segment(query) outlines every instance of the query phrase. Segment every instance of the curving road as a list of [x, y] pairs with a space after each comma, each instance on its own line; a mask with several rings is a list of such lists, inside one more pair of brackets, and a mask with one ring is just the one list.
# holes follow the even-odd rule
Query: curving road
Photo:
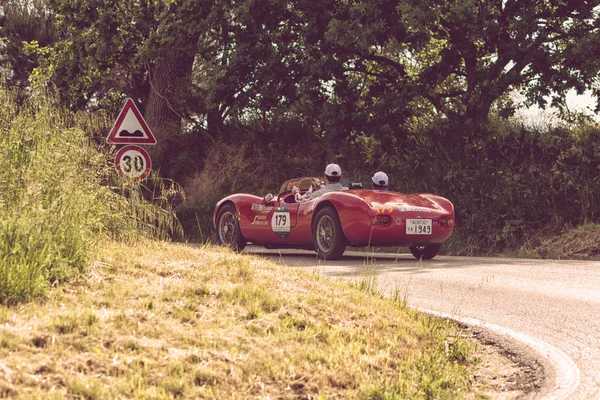
[[[410, 306], [435, 311], [458, 319], [474, 321], [521, 335], [528, 345], [541, 352], [552, 350], [562, 356], [555, 367], [562, 378], [563, 385], [557, 384], [549, 398], [600, 399], [600, 262], [511, 259], [502, 258], [452, 257], [437, 256], [434, 260], [419, 262], [409, 254], [371, 254], [347, 251], [341, 260], [324, 262], [317, 260], [314, 252], [287, 250], [266, 250], [251, 245], [245, 252], [263, 255], [285, 265], [317, 271], [322, 274], [351, 280], [362, 274], [375, 274], [381, 288], [388, 292], [399, 290], [406, 296]], [[550, 346], [535, 348], [538, 342]]]

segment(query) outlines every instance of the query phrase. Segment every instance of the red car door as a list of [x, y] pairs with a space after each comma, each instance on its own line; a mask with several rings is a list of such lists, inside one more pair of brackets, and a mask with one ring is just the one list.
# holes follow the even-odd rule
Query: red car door
[[248, 241], [260, 244], [278, 244], [287, 243], [287, 239], [290, 233], [297, 224], [298, 207], [299, 203], [288, 203], [284, 200], [290, 201], [294, 198], [287, 196], [277, 201], [268, 205], [258, 204], [252, 204], [251, 209], [248, 214], [251, 224], [244, 229], [244, 235]]

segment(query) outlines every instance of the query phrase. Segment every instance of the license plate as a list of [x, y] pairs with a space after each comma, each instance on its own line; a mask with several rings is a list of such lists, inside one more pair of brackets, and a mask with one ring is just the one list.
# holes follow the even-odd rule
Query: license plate
[[432, 219], [406, 219], [406, 235], [432, 235]]

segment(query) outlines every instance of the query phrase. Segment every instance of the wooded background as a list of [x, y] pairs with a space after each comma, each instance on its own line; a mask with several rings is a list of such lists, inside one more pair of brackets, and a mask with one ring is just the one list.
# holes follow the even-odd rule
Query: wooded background
[[[600, 42], [600, 1], [570, 0], [367, 0], [361, 1], [285, 0], [196, 1], [184, 0], [0, 0], [0, 73], [22, 103], [39, 91], [52, 91], [56, 103], [75, 113], [93, 113], [115, 118], [127, 97], [134, 99], [159, 142], [152, 150], [152, 161], [161, 176], [182, 185], [188, 197], [176, 205], [188, 239], [210, 238], [212, 208], [221, 197], [239, 191], [260, 194], [275, 190], [287, 178], [308, 175], [320, 176], [327, 162], [338, 162], [349, 180], [367, 182], [377, 169], [388, 173], [392, 189], [403, 192], [434, 192], [452, 200], [457, 212], [457, 229], [446, 250], [456, 254], [487, 254], [518, 249], [573, 226], [600, 219], [600, 126], [589, 114], [569, 110], [564, 97], [569, 90], [599, 94]], [[515, 110], [534, 105], [556, 107], [560, 117], [551, 124], [528, 124], [514, 118]], [[88, 130], [90, 139], [102, 144], [111, 126], [95, 125]]]

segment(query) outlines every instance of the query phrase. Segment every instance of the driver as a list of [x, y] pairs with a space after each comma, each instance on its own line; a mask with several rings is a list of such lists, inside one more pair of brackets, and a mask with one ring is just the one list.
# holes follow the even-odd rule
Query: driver
[[332, 163], [326, 166], [325, 173], [324, 172], [326, 185], [320, 189], [313, 192], [306, 198], [302, 199], [298, 199], [302, 202], [312, 200], [328, 192], [339, 190], [343, 189], [341, 182], [342, 173], [341, 168], [336, 164]]

